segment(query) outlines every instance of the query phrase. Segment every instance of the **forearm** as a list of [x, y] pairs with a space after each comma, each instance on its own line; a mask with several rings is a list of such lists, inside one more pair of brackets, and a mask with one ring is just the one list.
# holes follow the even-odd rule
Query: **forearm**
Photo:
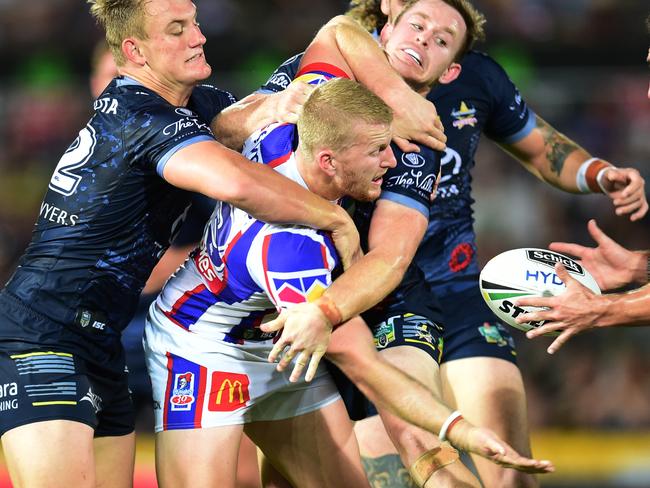
[[631, 277], [628, 283], [636, 283], [643, 286], [649, 282], [650, 274], [650, 251], [633, 251], [628, 262]]
[[620, 293], [600, 296], [601, 317], [595, 325], [598, 327], [639, 326], [646, 326], [650, 325], [650, 284], [643, 287], [626, 293]]
[[244, 142], [253, 132], [274, 122], [277, 116], [275, 113], [276, 105], [271, 95], [257, 94], [252, 94], [225, 109], [213, 120], [211, 127], [215, 136], [224, 146], [236, 150], [241, 150]]
[[566, 136], [555, 129], [540, 117], [536, 115], [536, 127], [530, 134], [520, 141], [504, 148], [509, 152], [529, 170], [539, 178], [558, 188], [568, 192], [579, 193], [580, 191], [576, 183], [576, 177], [581, 164], [593, 157], [590, 153]]
[[197, 192], [218, 200], [225, 201], [247, 212], [257, 219], [272, 223], [293, 223], [335, 232], [353, 226], [350, 218], [344, 210], [309, 191], [263, 164], [253, 163], [238, 153], [226, 148], [215, 142], [199, 142], [182, 149], [171, 157], [164, 169], [164, 178], [172, 185], [191, 191]]
[[388, 363], [375, 353], [372, 357], [362, 358], [358, 354], [352, 353], [347, 356], [338, 354], [331, 357], [328, 352], [328, 357], [340, 368], [370, 401], [408, 422], [435, 434], [439, 432], [442, 425], [452, 411], [424, 385]]
[[339, 277], [333, 283], [325, 292], [325, 296], [332, 299], [341, 313], [342, 321], [346, 321], [372, 307], [378, 303], [397, 287], [401, 280], [408, 265], [408, 261], [401, 257], [392, 257], [380, 252], [371, 251], [356, 262]]
[[350, 223], [350, 218], [343, 208], [328, 201], [306, 189], [264, 165], [248, 163], [245, 168], [245, 175], [240, 185], [238, 194], [230, 199], [230, 203], [252, 215], [256, 219], [271, 223], [293, 223], [323, 230], [332, 231]]
[[399, 106], [402, 100], [399, 96], [400, 92], [410, 92], [411, 88], [391, 66], [384, 52], [374, 38], [357, 23], [349, 18], [343, 17], [337, 19], [334, 35], [338, 48], [357, 81], [363, 84], [385, 101], [393, 110], [400, 112], [405, 107]]

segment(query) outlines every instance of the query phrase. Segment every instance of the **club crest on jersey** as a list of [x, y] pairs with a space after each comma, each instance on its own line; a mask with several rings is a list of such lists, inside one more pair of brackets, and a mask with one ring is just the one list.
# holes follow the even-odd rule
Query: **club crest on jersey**
[[268, 272], [269, 279], [269, 283], [273, 295], [277, 297], [282, 304], [294, 304], [313, 301], [321, 296], [331, 283], [331, 279], [329, 273], [325, 270], [319, 270], [294, 272]]
[[172, 411], [187, 410], [191, 410], [191, 407], [195, 400], [194, 393], [195, 374], [189, 371], [181, 374], [175, 374], [173, 384], [173, 389], [170, 401]]
[[457, 129], [461, 129], [466, 126], [474, 127], [478, 121], [475, 116], [476, 112], [476, 108], [469, 108], [465, 101], [461, 101], [460, 108], [451, 112], [452, 117], [454, 118], [453, 126], [457, 128]]
[[419, 168], [425, 165], [426, 161], [424, 157], [417, 153], [404, 153], [401, 157], [402, 163], [406, 166], [412, 168]]

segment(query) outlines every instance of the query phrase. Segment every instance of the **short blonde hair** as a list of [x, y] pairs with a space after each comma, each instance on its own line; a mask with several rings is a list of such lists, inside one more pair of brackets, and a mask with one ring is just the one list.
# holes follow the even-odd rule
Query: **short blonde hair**
[[135, 37], [143, 40], [147, 39], [145, 27], [145, 19], [146, 17], [145, 6], [148, 0], [86, 0], [91, 4], [90, 12], [93, 16], [102, 26], [106, 33], [106, 40], [111, 51], [118, 66], [124, 65], [126, 59], [121, 49], [122, 41], [128, 37]]
[[[486, 22], [485, 16], [480, 12], [467, 0], [440, 0], [457, 10], [462, 17], [466, 25], [466, 32], [464, 41], [455, 57], [455, 61], [461, 59], [473, 46], [475, 42], [485, 40], [485, 35], [484, 26]], [[421, 0], [408, 0], [395, 20], [396, 25], [406, 12]]]
[[328, 148], [334, 151], [340, 151], [354, 145], [357, 132], [354, 127], [360, 123], [375, 125], [391, 125], [393, 118], [393, 112], [380, 98], [365, 87], [354, 81], [344, 78], [339, 78], [330, 81], [318, 87], [313, 91], [304, 105], [297, 123], [300, 148], [308, 158], [313, 158], [313, 151], [317, 148]]

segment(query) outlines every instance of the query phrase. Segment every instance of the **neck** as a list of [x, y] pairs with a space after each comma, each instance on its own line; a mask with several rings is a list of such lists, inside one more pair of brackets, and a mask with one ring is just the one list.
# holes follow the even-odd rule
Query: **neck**
[[134, 79], [139, 82], [144, 86], [154, 91], [173, 106], [183, 107], [187, 105], [194, 86], [189, 86], [183, 85], [177, 82], [170, 82], [169, 80], [161, 79], [145, 66], [144, 68], [134, 69], [130, 67], [123, 67], [119, 69], [120, 74]]
[[295, 158], [298, 171], [310, 191], [330, 201], [334, 201], [344, 196], [336, 186], [334, 179], [321, 170], [316, 162], [312, 160], [308, 160], [304, 155], [299, 146], [295, 153]]
[[425, 97], [433, 87], [436, 83], [433, 83], [425, 85], [418, 84], [411, 81], [405, 80], [411, 89], [422, 96]]

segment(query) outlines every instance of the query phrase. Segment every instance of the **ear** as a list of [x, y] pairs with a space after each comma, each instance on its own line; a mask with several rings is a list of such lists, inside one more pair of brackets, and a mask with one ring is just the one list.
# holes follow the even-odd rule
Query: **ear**
[[456, 79], [460, 75], [461, 71], [461, 66], [459, 63], [453, 62], [443, 73], [438, 79], [439, 84], [446, 84], [450, 83]]
[[321, 150], [315, 154], [315, 160], [320, 170], [330, 177], [335, 177], [337, 168], [337, 163], [331, 150]]
[[127, 38], [122, 41], [121, 49], [123, 53], [127, 60], [138, 65], [143, 66], [146, 64], [146, 58], [142, 53], [139, 44], [138, 40], [131, 38]]
[[383, 14], [388, 17], [390, 12], [390, 0], [381, 0], [380, 5], [380, 9]]
[[386, 23], [382, 29], [380, 33], [380, 45], [385, 46], [393, 30], [393, 25], [390, 23]]

